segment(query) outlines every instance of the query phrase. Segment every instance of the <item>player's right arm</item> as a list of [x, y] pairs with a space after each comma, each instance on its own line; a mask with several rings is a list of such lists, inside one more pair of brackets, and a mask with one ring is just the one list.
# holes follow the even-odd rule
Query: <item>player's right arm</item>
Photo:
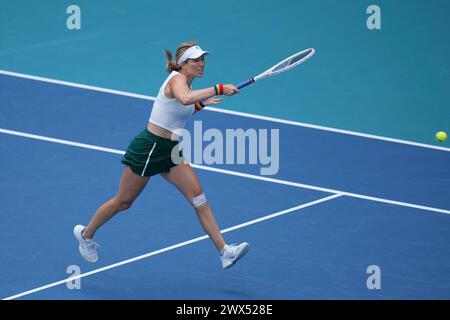
[[[167, 92], [165, 92], [166, 96], [170, 98], [173, 97], [180, 101], [184, 105], [190, 105], [203, 100], [216, 96], [216, 92], [214, 87], [204, 89], [194, 90], [190, 90], [187, 84], [185, 76], [180, 74], [175, 76], [171, 78], [166, 88]], [[234, 85], [230, 84], [223, 84], [223, 95], [230, 96], [236, 93], [239, 93], [239, 91]]]

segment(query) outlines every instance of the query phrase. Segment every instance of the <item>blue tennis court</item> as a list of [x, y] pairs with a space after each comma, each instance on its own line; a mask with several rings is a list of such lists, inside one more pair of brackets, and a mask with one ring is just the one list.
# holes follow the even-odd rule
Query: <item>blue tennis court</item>
[[[449, 212], [448, 188], [449, 180], [449, 152], [208, 111], [194, 119], [215, 128], [278, 128], [280, 132], [280, 171], [268, 180], [256, 172], [255, 166], [235, 165], [209, 166], [207, 171], [201, 166], [196, 169], [223, 230], [291, 209], [288, 213], [229, 231], [225, 238], [248, 241], [253, 245], [250, 254], [232, 269], [223, 272], [210, 241], [201, 240], [84, 277], [81, 281], [81, 290], [69, 290], [65, 283], [23, 296], [30, 299], [311, 299], [448, 298], [450, 278], [448, 274]], [[101, 261], [95, 265], [85, 263], [79, 256], [71, 230], [76, 223], [89, 219], [94, 209], [114, 193], [121, 173], [120, 155], [112, 152], [126, 149], [128, 141], [144, 124], [152, 103], [147, 100], [1, 75], [3, 109], [2, 128], [14, 128], [13, 133], [2, 130], [1, 147], [3, 170], [1, 237], [15, 241], [2, 241], [1, 291], [4, 298], [65, 279], [67, 266], [76, 265], [85, 273], [204, 236], [191, 207], [177, 191], [160, 178], [154, 178], [132, 208], [114, 219], [97, 236], [101, 245]], [[366, 285], [367, 266], [378, 265], [383, 273], [381, 290], [369, 290]], [[103, 151], [64, 143], [72, 142], [110, 149]], [[82, 131], [72, 124], [83, 124]], [[64, 140], [51, 142], [48, 138]]]
[[[34, 8], [44, 17], [62, 10], [62, 15], [16, 38], [26, 24], [17, 4], [5, 4], [3, 15], [9, 14], [11, 24], [0, 32], [0, 162], [2, 169], [0, 184], [0, 297], [4, 299], [97, 299], [193, 300], [428, 299], [450, 299], [450, 150], [447, 143], [438, 143], [428, 138], [438, 129], [450, 131], [448, 93], [440, 89], [449, 83], [448, 73], [432, 69], [424, 75], [437, 79], [428, 119], [422, 115], [422, 102], [430, 96], [427, 85], [413, 90], [406, 100], [407, 84], [398, 88], [398, 96], [382, 85], [377, 100], [361, 104], [372, 86], [353, 76], [354, 101], [348, 91], [341, 91], [339, 77], [343, 67], [330, 68], [333, 34], [326, 34], [314, 43], [311, 33], [300, 33], [298, 41], [317, 48], [317, 55], [297, 70], [254, 86], [216, 108], [209, 108], [193, 116], [187, 127], [205, 148], [211, 143], [203, 134], [241, 130], [269, 134], [268, 163], [210, 163], [191, 161], [227, 242], [247, 241], [252, 246], [247, 256], [230, 269], [223, 271], [215, 249], [201, 227], [191, 206], [176, 189], [159, 176], [151, 178], [148, 186], [129, 210], [119, 214], [97, 233], [100, 259], [95, 265], [81, 259], [72, 231], [75, 224], [87, 223], [97, 208], [115, 194], [123, 168], [120, 160], [132, 138], [146, 126], [156, 92], [165, 76], [161, 51], [169, 43], [175, 44], [188, 37], [187, 33], [166, 38], [151, 33], [145, 38], [142, 23], [150, 12], [143, 1], [132, 1], [127, 9], [114, 2], [100, 15], [100, 3], [79, 2], [86, 15], [83, 33], [63, 35], [67, 30], [53, 29], [57, 23], [65, 23], [67, 3]], [[276, 36], [300, 22], [288, 13], [271, 31], [278, 47], [266, 51], [267, 56], [250, 65], [243, 62], [236, 69], [226, 63], [222, 67], [210, 57], [212, 73], [199, 81], [198, 87], [207, 86], [213, 78], [243, 79], [298, 46]], [[339, 36], [360, 19], [365, 28], [365, 8], [350, 1], [338, 9], [348, 12], [347, 23], [332, 20], [321, 26], [324, 33], [336, 23]], [[401, 3], [394, 8], [382, 0], [381, 9], [386, 8], [386, 33], [390, 41], [406, 29], [392, 30], [394, 13], [407, 9], [420, 17], [423, 2]], [[261, 39], [244, 41], [251, 23], [237, 13], [226, 12], [217, 23], [206, 17], [212, 25], [240, 21], [242, 50], [249, 54]], [[335, 4], [331, 1], [306, 6], [300, 15], [318, 15], [317, 21], [309, 17], [311, 25], [328, 20]], [[223, 42], [216, 44], [212, 31], [193, 28], [203, 44], [226, 52]], [[425, 14], [418, 37], [446, 24]], [[357, 66], [372, 59], [366, 52], [356, 50], [351, 75], [358, 74]], [[390, 79], [387, 66], [374, 75], [374, 81], [400, 83], [401, 77]], [[106, 57], [122, 57], [115, 65], [94, 55], [95, 42]], [[265, 18], [276, 5], [265, 0], [258, 15]], [[143, 51], [126, 49], [141, 43], [155, 62], [141, 55]], [[117, 29], [107, 29], [103, 21], [119, 18]], [[424, 74], [418, 71], [410, 76], [413, 88]], [[409, 62], [399, 66], [394, 53], [387, 64], [406, 69]], [[413, 110], [408, 121], [398, 122], [405, 110]], [[165, 11], [163, 4], [154, 4], [153, 14]], [[367, 110], [368, 118], [357, 118], [358, 109]], [[368, 41], [383, 43], [381, 32]], [[391, 102], [399, 108], [391, 115], [388, 110]], [[224, 32], [225, 39], [236, 33], [235, 29]], [[126, 43], [120, 50], [111, 39]], [[250, 15], [251, 8], [244, 4], [243, 11]], [[74, 61], [63, 67], [65, 57]], [[217, 59], [224, 59], [224, 53], [216, 52]], [[136, 72], [145, 69], [148, 77]], [[278, 140], [269, 140], [276, 131]], [[95, 24], [88, 17], [98, 17]], [[364, 30], [352, 34], [357, 38]], [[67, 280], [73, 274], [78, 280]]]

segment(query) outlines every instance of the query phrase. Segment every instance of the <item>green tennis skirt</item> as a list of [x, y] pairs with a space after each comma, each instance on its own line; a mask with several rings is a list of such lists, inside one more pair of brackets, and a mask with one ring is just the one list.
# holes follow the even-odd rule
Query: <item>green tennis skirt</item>
[[164, 172], [169, 172], [172, 167], [185, 162], [182, 152], [179, 148], [179, 142], [158, 136], [145, 129], [144, 128], [131, 142], [121, 162], [129, 167], [136, 174], [142, 176], [152, 176]]

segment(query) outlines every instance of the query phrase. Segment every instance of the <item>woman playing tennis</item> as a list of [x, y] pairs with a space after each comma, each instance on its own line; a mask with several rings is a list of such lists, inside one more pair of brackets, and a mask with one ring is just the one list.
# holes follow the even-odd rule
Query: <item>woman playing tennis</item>
[[198, 90], [191, 90], [191, 84], [196, 78], [204, 76], [205, 56], [209, 53], [203, 50], [194, 42], [181, 43], [176, 52], [176, 61], [172, 61], [172, 54], [166, 49], [167, 61], [166, 69], [170, 73], [162, 85], [155, 100], [147, 127], [132, 140], [121, 162], [125, 165], [117, 194], [98, 209], [87, 226], [77, 225], [74, 229], [74, 234], [79, 243], [79, 250], [81, 254], [87, 261], [94, 262], [98, 260], [97, 249], [98, 245], [93, 239], [94, 235], [98, 229], [116, 214], [129, 208], [146, 186], [151, 176], [159, 174], [178, 189], [193, 207], [202, 226], [216, 247], [224, 269], [228, 268], [246, 254], [249, 248], [249, 244], [245, 242], [238, 245], [229, 245], [225, 243], [214, 216], [208, 204], [197, 176], [190, 165], [184, 161], [177, 161], [171, 154], [175, 154], [182, 159], [182, 154], [178, 147], [179, 141], [173, 139], [176, 135], [177, 129], [182, 129], [190, 116], [205, 106], [219, 104], [221, 99], [216, 96], [223, 95], [230, 96], [240, 92], [233, 84], [218, 84], [209, 88]]

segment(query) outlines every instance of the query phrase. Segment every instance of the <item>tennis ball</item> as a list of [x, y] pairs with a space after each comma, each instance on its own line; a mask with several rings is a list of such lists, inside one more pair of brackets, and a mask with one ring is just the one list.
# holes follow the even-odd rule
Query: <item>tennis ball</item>
[[441, 131], [440, 131], [436, 133], [436, 137], [437, 141], [442, 142], [444, 142], [447, 138], [447, 134], [445, 132]]

